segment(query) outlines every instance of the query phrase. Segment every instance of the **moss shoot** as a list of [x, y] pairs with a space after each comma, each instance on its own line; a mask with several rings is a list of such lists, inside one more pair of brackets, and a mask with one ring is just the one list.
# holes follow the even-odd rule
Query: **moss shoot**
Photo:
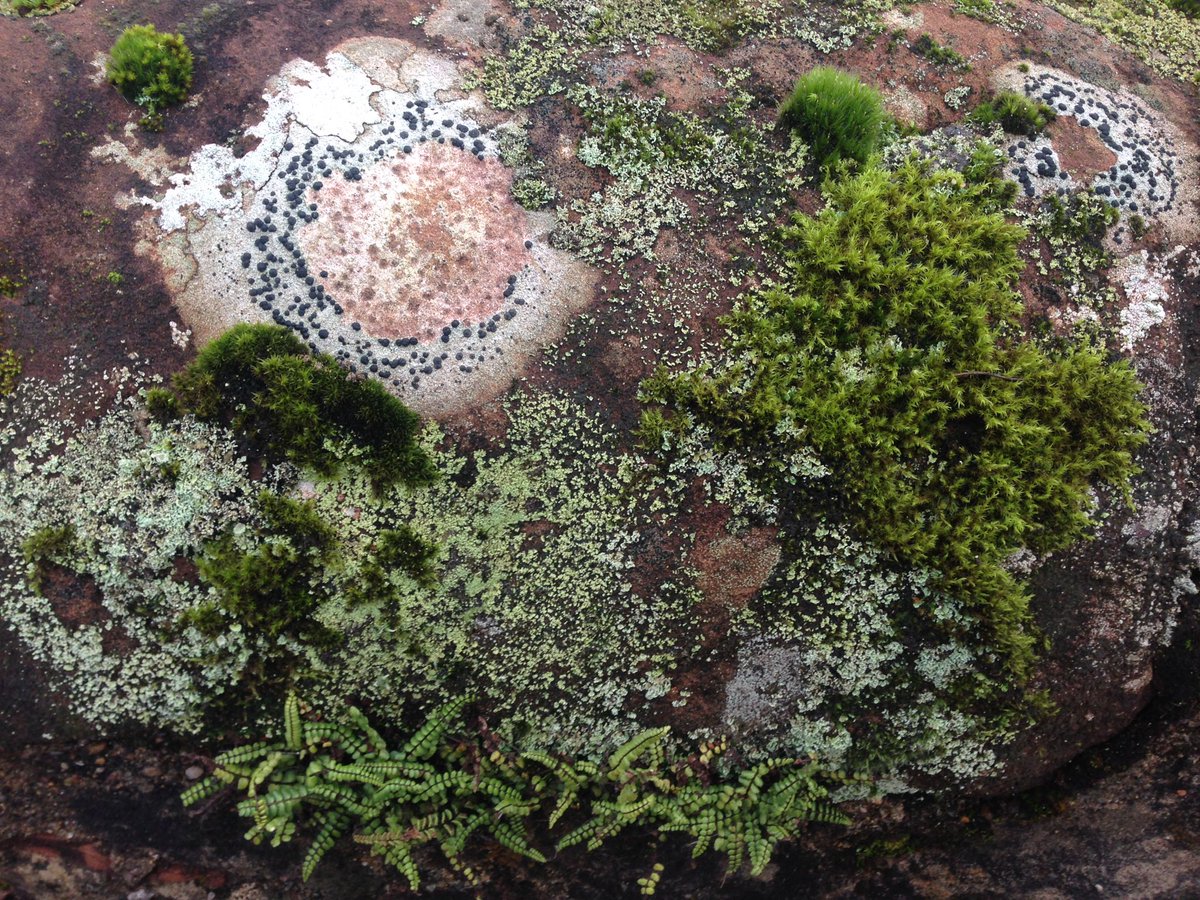
[[878, 147], [886, 119], [882, 97], [877, 91], [850, 74], [828, 67], [817, 67], [800, 78], [780, 111], [780, 125], [797, 134], [809, 145], [812, 158], [827, 168], [843, 160], [864, 163]]
[[181, 34], [160, 34], [153, 25], [135, 25], [125, 29], [111, 49], [106, 71], [108, 80], [128, 99], [145, 108], [153, 125], [163, 108], [184, 102], [192, 86], [193, 56]]

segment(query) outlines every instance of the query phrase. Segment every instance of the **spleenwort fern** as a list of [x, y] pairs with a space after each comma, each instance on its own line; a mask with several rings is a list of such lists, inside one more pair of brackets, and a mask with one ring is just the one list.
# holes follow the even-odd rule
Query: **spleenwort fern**
[[[660, 831], [680, 831], [695, 839], [693, 854], [696, 858], [712, 848], [726, 852], [730, 872], [740, 869], [748, 858], [751, 874], [761, 874], [778, 842], [794, 835], [798, 825], [805, 820], [848, 825], [848, 820], [826, 800], [827, 792], [817, 781], [818, 770], [789, 758], [773, 759], [740, 772], [735, 783], [708, 783], [694, 776], [726, 748], [722, 745], [706, 745], [694, 763], [664, 770], [666, 729], [653, 729], [636, 736], [611, 756], [605, 779], [620, 786], [616, 800], [597, 798], [590, 804], [592, 817], [558, 842], [558, 850], [586, 841], [590, 850], [628, 826], [651, 826]], [[643, 888], [652, 890], [657, 881], [652, 876], [642, 880]]]
[[[305, 881], [338, 840], [354, 829], [353, 839], [399, 869], [415, 891], [421, 884], [415, 851], [429, 844], [438, 848], [452, 867], [475, 885], [480, 877], [461, 859], [470, 840], [485, 835], [506, 849], [541, 864], [547, 859], [531, 837], [530, 821], [546, 809], [551, 830], [572, 811], [581, 821], [555, 843], [556, 851], [582, 844], [591, 850], [630, 826], [687, 834], [694, 840], [694, 857], [714, 849], [726, 853], [730, 873], [747, 864], [754, 875], [764, 870], [777, 843], [792, 837], [805, 820], [844, 824], [846, 820], [828, 801], [816, 767], [795, 759], [773, 759], [723, 779], [714, 764], [726, 748], [725, 742], [704, 744], [694, 756], [677, 760], [668, 752], [668, 727], [645, 730], [614, 751], [603, 767], [587, 760], [567, 760], [545, 753], [507, 754], [479, 735], [448, 737], [471, 699], [463, 696], [435, 710], [399, 750], [393, 750], [358, 709], [348, 708], [345, 723], [305, 720], [301, 702], [293, 694], [284, 704], [283, 741], [251, 744], [217, 755], [213, 773], [183, 793], [183, 803], [190, 806], [230, 786], [246, 795], [237, 805], [239, 815], [253, 820], [246, 839], [278, 846], [292, 839], [301, 823], [317, 828], [301, 867]], [[659, 863], [638, 883], [644, 894], [654, 894], [664, 869]]]

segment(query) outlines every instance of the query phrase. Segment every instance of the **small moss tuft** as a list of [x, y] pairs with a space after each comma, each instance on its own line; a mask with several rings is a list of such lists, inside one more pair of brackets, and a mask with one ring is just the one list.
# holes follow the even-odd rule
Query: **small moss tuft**
[[339, 635], [316, 620], [315, 614], [324, 598], [316, 586], [323, 571], [337, 560], [336, 534], [310, 505], [265, 491], [257, 498], [262, 524], [251, 536], [239, 527], [209, 543], [196, 561], [201, 579], [215, 589], [217, 600], [188, 610], [183, 622], [214, 638], [230, 629], [229, 617], [246, 637], [266, 639], [263, 645], [279, 648], [270, 654], [258, 653], [243, 672], [243, 681], [258, 689], [263, 685], [286, 680], [298, 656], [287, 648], [290, 640], [301, 646], [326, 647], [337, 643]]
[[1032, 136], [1044, 130], [1056, 117], [1056, 111], [1048, 105], [1012, 91], [1004, 91], [979, 104], [968, 118], [971, 122], [983, 126], [998, 124], [1009, 133]]
[[962, 70], [971, 68], [968, 59], [950, 47], [941, 45], [928, 34], [922, 34], [912, 45], [913, 51], [939, 66], [943, 65]]
[[780, 125], [799, 135], [809, 146], [813, 159], [826, 169], [843, 160], [853, 160], [862, 164], [878, 148], [886, 118], [882, 98], [878, 91], [864, 84], [851, 74], [827, 67], [816, 67], [798, 80], [791, 96], [781, 108]]
[[181, 34], [160, 34], [153, 25], [140, 26], [136, 25], [125, 29], [112, 48], [107, 66], [107, 79], [128, 99], [146, 108], [149, 115], [154, 116], [164, 107], [184, 102], [192, 85], [193, 57]]
[[29, 579], [30, 588], [40, 596], [45, 563], [52, 560], [57, 556], [62, 556], [72, 545], [75, 540], [75, 529], [70, 523], [60, 526], [45, 526], [32, 534], [22, 543], [22, 552], [26, 562], [32, 567]]

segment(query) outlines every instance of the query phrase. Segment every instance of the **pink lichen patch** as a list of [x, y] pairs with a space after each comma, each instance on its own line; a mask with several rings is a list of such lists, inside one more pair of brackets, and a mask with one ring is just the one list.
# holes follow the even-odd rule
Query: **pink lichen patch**
[[454, 319], [467, 324], [483, 321], [502, 309], [509, 276], [518, 273], [533, 259], [524, 246], [528, 227], [525, 213], [511, 197], [512, 171], [495, 159], [483, 160], [446, 144], [418, 144], [413, 153], [370, 167], [357, 182], [334, 176], [318, 194], [310, 191], [309, 202], [319, 202], [320, 217], [297, 232], [310, 271], [329, 273], [323, 284], [352, 319], [360, 322], [374, 337], [434, 339]]

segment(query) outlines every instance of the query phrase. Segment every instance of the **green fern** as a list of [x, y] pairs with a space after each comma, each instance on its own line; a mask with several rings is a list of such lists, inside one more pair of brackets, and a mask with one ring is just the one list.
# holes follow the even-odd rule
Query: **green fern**
[[[343, 835], [355, 830], [354, 840], [398, 869], [416, 891], [421, 881], [413, 851], [424, 845], [437, 845], [451, 866], [473, 884], [479, 877], [461, 858], [471, 840], [486, 836], [503, 848], [541, 864], [547, 859], [531, 838], [531, 822], [548, 810], [551, 830], [572, 808], [585, 807], [588, 817], [556, 842], [557, 850], [583, 843], [592, 850], [630, 826], [691, 835], [696, 856], [715, 848], [726, 854], [731, 872], [748, 861], [752, 872], [762, 872], [778, 842], [789, 838], [804, 821], [844, 822], [818, 781], [819, 771], [790, 759], [774, 759], [723, 779], [714, 765], [726, 744], [702, 745], [698, 754], [680, 762], [668, 754], [668, 727], [651, 728], [638, 734], [611, 753], [604, 767], [587, 760], [567, 760], [545, 753], [511, 754], [494, 749], [483, 751], [484, 735], [450, 741], [447, 736], [470, 700], [461, 697], [433, 711], [400, 749], [392, 752], [361, 711], [347, 710], [347, 723], [304, 721], [300, 700], [291, 695], [284, 704], [283, 743], [260, 742], [219, 754], [213, 775], [184, 792], [183, 801], [190, 805], [232, 783], [245, 794], [236, 811], [253, 822], [246, 839], [278, 846], [293, 839], [300, 821], [311, 821], [317, 829], [301, 865], [304, 880]], [[663, 871], [658, 867], [638, 884], [651, 894]]]
[[199, 781], [181, 794], [181, 801], [185, 807], [193, 805], [218, 793], [225, 785], [221, 780], [213, 776], [209, 776]]
[[657, 768], [661, 765], [663, 756], [662, 743], [670, 728], [662, 727], [643, 731], [610, 755], [608, 777], [613, 780], [619, 779], [638, 758], [645, 754], [650, 754], [650, 767]]
[[383, 826], [368, 827], [363, 833], [353, 836], [356, 842], [370, 846], [373, 853], [378, 854], [395, 867], [406, 877], [412, 890], [417, 891], [420, 885], [419, 871], [413, 858], [410, 844], [411, 838], [405, 833], [385, 830]]
[[441, 707], [429, 716], [426, 722], [412, 737], [401, 750], [402, 756], [420, 761], [426, 760], [432, 757], [436, 751], [439, 743], [452, 722], [461, 716], [462, 711], [473, 698], [461, 697]]
[[297, 696], [293, 692], [288, 694], [284, 708], [284, 723], [285, 745], [289, 751], [300, 751], [303, 746], [303, 732], [300, 714], [300, 705]]
[[312, 820], [320, 826], [304, 858], [301, 871], [303, 881], [309, 880], [318, 863], [342, 836], [349, 830], [352, 819], [338, 811], [321, 810], [314, 813]]

